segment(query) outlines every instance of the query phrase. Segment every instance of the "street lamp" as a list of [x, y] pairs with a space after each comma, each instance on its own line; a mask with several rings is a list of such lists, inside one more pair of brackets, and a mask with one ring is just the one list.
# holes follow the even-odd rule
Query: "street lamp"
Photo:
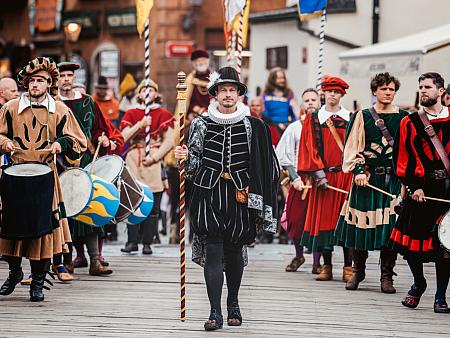
[[75, 22], [68, 22], [64, 27], [64, 31], [66, 38], [68, 41], [73, 43], [77, 42], [81, 32], [81, 28], [82, 28], [80, 24]]

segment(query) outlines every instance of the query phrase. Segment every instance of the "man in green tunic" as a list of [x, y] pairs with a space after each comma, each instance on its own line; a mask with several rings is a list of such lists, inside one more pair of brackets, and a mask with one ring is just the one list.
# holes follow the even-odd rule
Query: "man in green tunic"
[[393, 139], [400, 125], [400, 121], [409, 113], [393, 105], [394, 97], [400, 86], [399, 80], [387, 73], [379, 73], [371, 80], [371, 90], [376, 100], [374, 106], [358, 112], [353, 116], [348, 126], [343, 154], [343, 160], [342, 171], [354, 173], [354, 183], [348, 198], [342, 209], [335, 232], [337, 243], [352, 249], [353, 263], [352, 277], [346, 284], [346, 290], [357, 290], [359, 283], [365, 279], [365, 266], [369, 251], [380, 250], [381, 268], [381, 291], [385, 293], [396, 293], [393, 283], [394, 268], [396, 259], [396, 253], [386, 248], [391, 233], [396, 220], [394, 207], [397, 203], [396, 199], [368, 187], [367, 183], [398, 197], [402, 185], [394, 174], [392, 166], [392, 151]]
[[[101, 156], [108, 154], [120, 152], [120, 149], [123, 143], [123, 138], [119, 131], [113, 127], [109, 121], [105, 118], [100, 109], [91, 96], [83, 94], [77, 91], [73, 90], [73, 86], [75, 78], [75, 70], [80, 67], [78, 64], [69, 62], [60, 62], [58, 66], [60, 73], [60, 78], [58, 84], [59, 93], [57, 99], [63, 101], [72, 111], [87, 140], [88, 148], [83, 154], [79, 162], [75, 162], [66, 157], [64, 159], [64, 164], [68, 167], [79, 166], [83, 168], [91, 162], [98, 143], [102, 143], [99, 154]], [[82, 258], [84, 255], [84, 244], [86, 244], [90, 258], [90, 264], [89, 275], [100, 275], [111, 274], [112, 270], [105, 264], [99, 246], [99, 236], [103, 236], [103, 229], [99, 227], [93, 227], [84, 223], [70, 219], [69, 222], [73, 241], [77, 251], [77, 257], [75, 267], [82, 267], [87, 266], [87, 260]], [[71, 260], [72, 257], [71, 252], [64, 257], [64, 265], [59, 256], [54, 257], [54, 267], [59, 279], [65, 281], [74, 279], [66, 272], [73, 272], [73, 267]]]

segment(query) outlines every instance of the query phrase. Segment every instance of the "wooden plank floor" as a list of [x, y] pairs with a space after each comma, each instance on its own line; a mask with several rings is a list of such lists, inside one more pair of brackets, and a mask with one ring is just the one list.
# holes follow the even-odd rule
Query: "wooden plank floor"
[[[244, 318], [244, 326], [236, 328], [225, 327], [221, 332], [207, 333], [203, 331], [203, 323], [208, 314], [208, 303], [201, 269], [188, 261], [187, 288], [187, 320], [184, 324], [178, 320], [179, 312], [178, 260], [176, 247], [164, 246], [156, 247], [154, 256], [120, 256], [119, 245], [106, 247], [113, 257], [108, 257], [114, 269], [113, 275], [101, 278], [89, 276], [86, 269], [77, 269], [76, 280], [69, 284], [56, 283], [52, 290], [45, 292], [46, 300], [36, 305], [28, 301], [28, 288], [20, 285], [12, 295], [0, 298], [0, 337], [94, 337], [204, 337], [209, 336], [224, 337], [348, 337], [353, 335], [376, 337], [422, 337], [447, 336], [450, 315], [436, 315], [432, 310], [434, 286], [433, 268], [430, 264], [426, 267], [429, 288], [417, 310], [402, 308], [400, 301], [410, 285], [410, 273], [404, 262], [400, 260], [396, 270], [399, 275], [396, 279], [397, 295], [380, 294], [378, 260], [375, 254], [370, 256], [368, 267], [368, 277], [361, 285], [360, 290], [353, 292], [345, 291], [341, 278], [342, 257], [337, 255], [335, 265], [335, 280], [330, 282], [315, 282], [311, 273], [311, 257], [307, 255], [307, 263], [296, 273], [287, 273], [283, 271], [293, 249], [289, 246], [271, 245], [260, 245], [251, 251], [251, 263], [245, 271], [240, 297], [240, 302]], [[0, 261], [0, 278], [3, 282], [7, 274], [6, 264]]]

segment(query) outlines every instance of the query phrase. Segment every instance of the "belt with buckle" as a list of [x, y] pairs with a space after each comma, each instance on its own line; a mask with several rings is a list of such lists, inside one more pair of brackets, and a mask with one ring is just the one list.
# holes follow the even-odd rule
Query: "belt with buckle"
[[374, 174], [377, 175], [391, 175], [392, 173], [392, 167], [386, 167], [380, 166], [378, 167], [374, 167], [373, 170]]
[[231, 174], [227, 172], [223, 172], [221, 176], [223, 179], [227, 180], [231, 180], [232, 178]]
[[435, 170], [431, 172], [430, 171], [429, 176], [433, 179], [437, 180], [441, 180], [448, 179], [449, 178], [448, 174], [446, 170]]
[[342, 166], [338, 165], [340, 166], [335, 166], [326, 168], [325, 167], [324, 172], [337, 173], [342, 171]]

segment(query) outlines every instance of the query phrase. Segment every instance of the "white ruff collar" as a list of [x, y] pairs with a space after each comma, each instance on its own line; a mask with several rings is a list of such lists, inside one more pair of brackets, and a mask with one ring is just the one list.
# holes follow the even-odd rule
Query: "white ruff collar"
[[215, 122], [219, 124], [229, 125], [234, 124], [241, 121], [245, 116], [249, 116], [250, 114], [249, 108], [241, 102], [238, 102], [236, 112], [229, 114], [224, 114], [218, 111], [218, 103], [216, 100], [212, 100], [208, 108], [208, 116]]
[[326, 110], [325, 105], [323, 105], [320, 109], [318, 113], [318, 119], [320, 124], [323, 124], [326, 120], [334, 115], [336, 115], [347, 121], [351, 120], [350, 119], [350, 112], [347, 110], [342, 106], [341, 105], [341, 109], [337, 112], [330, 112]]

